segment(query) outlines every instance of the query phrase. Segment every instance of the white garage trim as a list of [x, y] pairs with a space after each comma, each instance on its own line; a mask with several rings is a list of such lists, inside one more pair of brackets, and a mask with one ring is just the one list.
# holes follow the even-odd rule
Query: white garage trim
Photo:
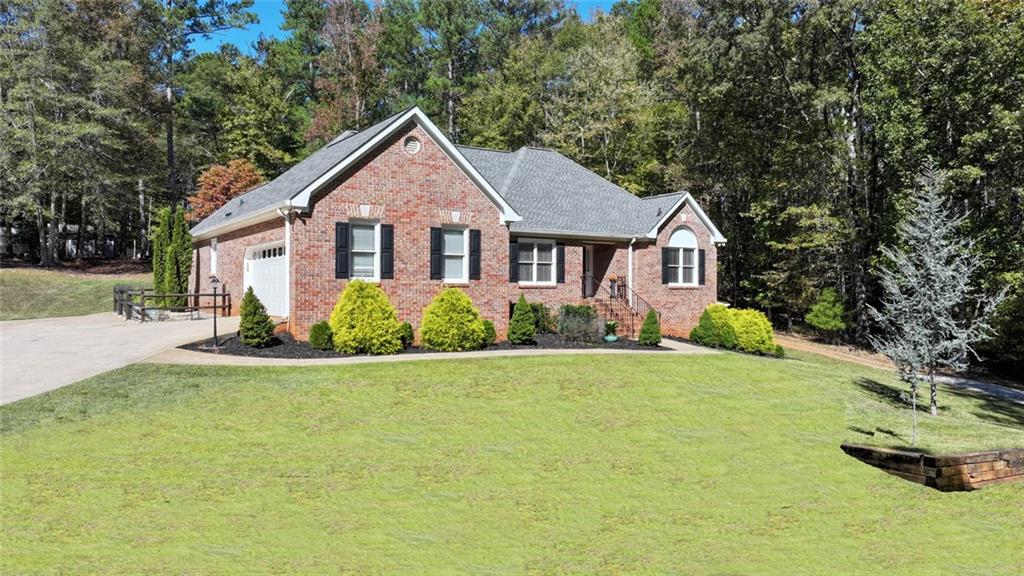
[[[285, 240], [271, 242], [252, 246], [246, 248], [243, 260], [243, 290], [247, 291], [251, 285], [265, 307], [271, 316], [288, 316], [287, 287], [287, 264], [288, 260]], [[269, 272], [272, 276], [269, 280], [262, 279], [273, 284], [260, 284], [258, 275]], [[280, 266], [280, 270], [276, 269], [275, 266]]]

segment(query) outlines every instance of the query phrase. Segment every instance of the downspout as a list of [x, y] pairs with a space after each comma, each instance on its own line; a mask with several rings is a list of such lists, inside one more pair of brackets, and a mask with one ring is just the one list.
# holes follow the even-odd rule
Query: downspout
[[629, 295], [629, 303], [631, 308], [635, 309], [635, 304], [633, 296], [635, 292], [633, 285], [633, 247], [637, 238], [634, 236], [630, 241], [628, 246], [627, 267], [627, 285], [629, 289], [628, 293]]
[[292, 327], [291, 316], [292, 303], [291, 300], [291, 258], [292, 254], [291, 239], [291, 217], [294, 210], [291, 206], [277, 209], [277, 213], [285, 219], [285, 254], [286, 258], [285, 281], [285, 297], [288, 314], [288, 326], [290, 331]]

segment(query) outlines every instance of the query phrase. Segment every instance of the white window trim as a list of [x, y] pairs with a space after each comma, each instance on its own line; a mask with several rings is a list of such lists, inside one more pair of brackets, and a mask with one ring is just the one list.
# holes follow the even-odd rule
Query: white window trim
[[[699, 286], [699, 270], [698, 249], [690, 247], [670, 247], [668, 248], [677, 252], [679, 261], [679, 265], [674, 268], [670, 267], [670, 270], [679, 270], [676, 274], [676, 281], [670, 281], [668, 286], [682, 287]], [[691, 250], [693, 253], [693, 265], [688, 267], [684, 265], [683, 250]], [[692, 282], [686, 282], [682, 281], [684, 268], [693, 268]]]
[[213, 238], [210, 242], [210, 275], [216, 275], [217, 273], [218, 260], [217, 255], [217, 249], [218, 247], [217, 238]]
[[[533, 271], [532, 276], [534, 280], [527, 281], [520, 279], [517, 284], [527, 286], [553, 286], [557, 284], [558, 256], [557, 243], [554, 239], [534, 238], [518, 238], [516, 243], [534, 243], [532, 266]], [[537, 281], [537, 244], [546, 244], [550, 245], [552, 250], [551, 269], [551, 280], [547, 281]], [[520, 260], [519, 264], [523, 264]]]
[[[381, 225], [380, 221], [355, 219], [349, 221], [349, 256], [350, 280], [361, 280], [373, 283], [379, 283], [381, 279]], [[355, 276], [354, 255], [356, 251], [354, 247], [354, 226], [370, 226], [371, 224], [374, 228], [374, 256], [373, 273], [372, 277], [365, 277]]]
[[[670, 277], [669, 287], [693, 287], [699, 285], [699, 270], [700, 264], [698, 256], [699, 254], [699, 247], [696, 234], [692, 229], [686, 226], [678, 226], [671, 234], [668, 249], [676, 251], [679, 265], [673, 269], [677, 271], [674, 282]], [[694, 240], [693, 245], [673, 246], [671, 243], [671, 238], [678, 230], [687, 230]], [[688, 267], [684, 265], [683, 250], [691, 250], [693, 254], [692, 261], [692, 265]], [[683, 281], [683, 271], [687, 268], [692, 268], [693, 272], [692, 277], [692, 281], [688, 282]]]
[[[469, 231], [468, 227], [462, 226], [444, 226], [442, 229], [442, 264], [441, 268], [442, 274], [442, 282], [449, 283], [469, 283]], [[450, 255], [444, 251], [444, 232], [453, 230], [461, 232], [463, 236], [462, 267], [462, 273], [460, 278], [448, 278], [443, 275], [446, 268], [444, 264], [446, 257], [455, 255]]]

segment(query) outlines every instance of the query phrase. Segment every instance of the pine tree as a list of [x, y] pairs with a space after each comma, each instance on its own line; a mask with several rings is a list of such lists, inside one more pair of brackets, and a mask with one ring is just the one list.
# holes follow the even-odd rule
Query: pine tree
[[508, 339], [511, 344], [533, 344], [536, 332], [535, 319], [531, 306], [526, 300], [524, 295], [520, 294], [519, 299], [514, 307], [513, 312], [508, 331]]
[[249, 346], [258, 347], [264, 346], [269, 343], [272, 338], [274, 325], [264, 306], [255, 294], [251, 285], [246, 292], [240, 305], [240, 314], [239, 335], [243, 343]]
[[639, 344], [647, 346], [656, 346], [661, 342], [660, 325], [656, 310], [650, 309], [647, 314], [642, 325], [638, 340]]
[[827, 334], [832, 338], [846, 328], [844, 317], [846, 312], [838, 295], [834, 289], [826, 288], [819, 293], [817, 300], [804, 319], [810, 325], [818, 330]]
[[946, 206], [941, 194], [946, 178], [945, 173], [929, 166], [918, 180], [918, 189], [913, 196], [911, 211], [897, 228], [898, 248], [884, 247], [881, 252], [888, 262], [880, 271], [879, 278], [884, 293], [880, 310], [872, 307], [871, 312], [882, 330], [879, 335], [871, 337], [872, 345], [895, 363], [901, 379], [910, 385], [912, 412], [912, 444], [916, 443], [916, 418], [917, 390], [920, 380], [927, 379], [930, 387], [930, 413], [937, 416], [936, 372], [940, 367], [962, 372], [967, 366], [968, 354], [975, 354], [970, 344], [991, 337], [990, 316], [1005, 297], [1005, 292], [992, 296], [975, 293], [973, 288], [974, 274], [985, 264], [974, 252], [974, 241], [956, 235], [966, 217], [953, 214]]

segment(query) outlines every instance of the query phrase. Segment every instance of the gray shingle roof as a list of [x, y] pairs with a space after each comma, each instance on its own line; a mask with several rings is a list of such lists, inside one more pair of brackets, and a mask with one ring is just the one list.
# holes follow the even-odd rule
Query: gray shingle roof
[[[645, 235], [660, 221], [664, 214], [684, 196], [685, 192], [641, 199], [556, 152], [548, 149], [525, 147], [513, 152], [458, 146], [458, 150], [486, 180], [523, 219], [509, 224], [515, 233], [538, 233], [620, 238]], [[299, 193], [374, 137], [391, 126], [404, 111], [359, 132], [347, 131], [275, 179], [232, 200], [194, 227], [191, 232], [195, 236], [279, 205]]]
[[347, 131], [340, 135], [329, 143], [270, 182], [264, 184], [230, 201], [191, 229], [191, 234], [195, 236], [213, 228], [232, 222], [282, 203], [302, 190], [377, 134], [384, 130], [397, 118], [406, 112], [402, 111], [360, 132]]
[[510, 152], [459, 146], [462, 153], [523, 218], [521, 222], [511, 223], [511, 230], [518, 233], [541, 232], [556, 232], [584, 235], [636, 236], [646, 234], [686, 192], [682, 192], [643, 199], [639, 198], [553, 150], [529, 147]]

